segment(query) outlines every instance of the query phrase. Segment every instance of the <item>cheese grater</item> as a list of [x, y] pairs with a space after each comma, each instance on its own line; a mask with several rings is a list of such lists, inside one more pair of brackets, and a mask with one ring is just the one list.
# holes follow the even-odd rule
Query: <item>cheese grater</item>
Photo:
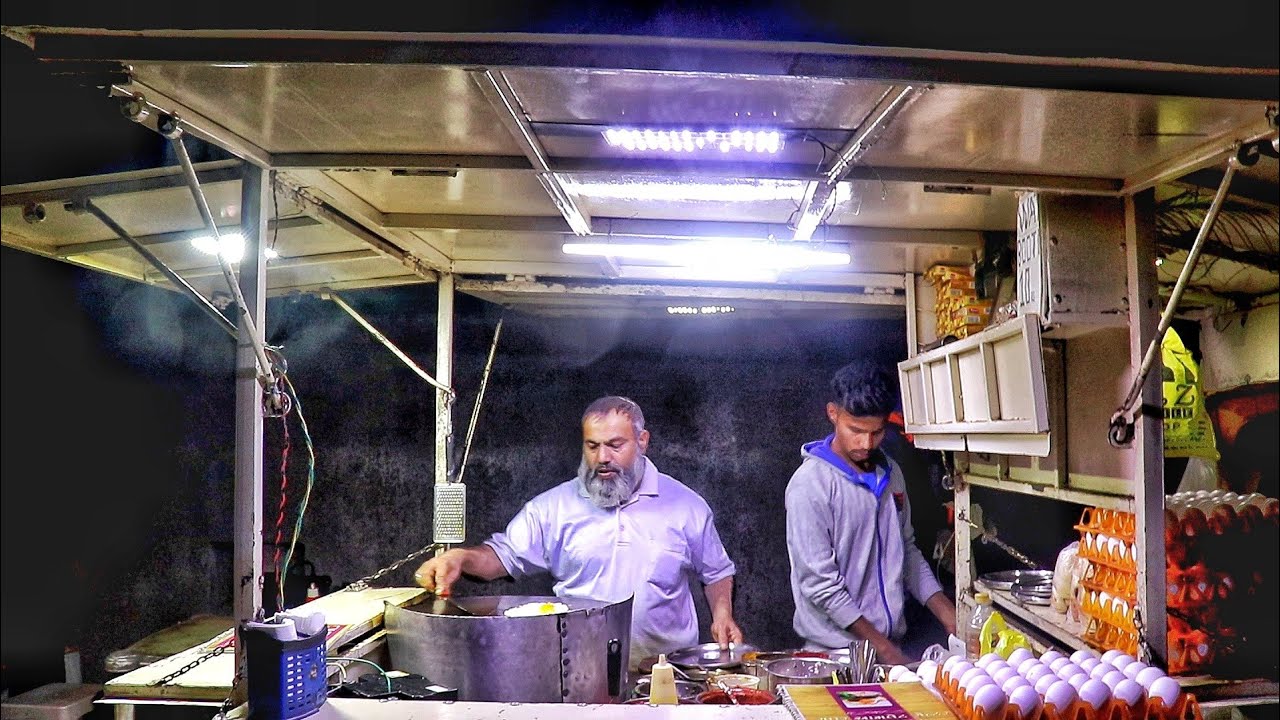
[[459, 544], [465, 542], [466, 530], [465, 520], [466, 504], [466, 489], [463, 483], [435, 484], [433, 519], [433, 542], [443, 544]]

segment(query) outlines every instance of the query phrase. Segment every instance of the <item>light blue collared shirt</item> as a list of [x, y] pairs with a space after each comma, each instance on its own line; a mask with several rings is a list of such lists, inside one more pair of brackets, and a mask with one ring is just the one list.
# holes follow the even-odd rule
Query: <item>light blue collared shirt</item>
[[646, 457], [644, 474], [635, 494], [619, 508], [601, 509], [592, 503], [580, 478], [571, 479], [535, 497], [511, 520], [504, 533], [495, 533], [487, 542], [512, 578], [548, 571], [556, 580], [555, 595], [617, 602], [634, 595], [630, 654], [633, 667], [638, 659], [698, 644], [697, 618], [689, 582], [691, 575], [708, 585], [735, 574], [736, 569], [718, 535], [709, 506], [697, 493], [673, 478], [660, 472]]

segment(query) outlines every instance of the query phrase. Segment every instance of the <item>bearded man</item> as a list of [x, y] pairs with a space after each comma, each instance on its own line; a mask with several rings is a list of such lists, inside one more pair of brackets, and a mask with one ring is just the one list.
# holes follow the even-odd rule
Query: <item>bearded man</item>
[[634, 668], [642, 658], [698, 644], [698, 622], [690, 586], [691, 576], [702, 582], [712, 615], [711, 636], [723, 647], [742, 641], [742, 632], [733, 618], [732, 595], [735, 566], [726, 553], [705, 500], [684, 484], [658, 471], [646, 455], [650, 436], [640, 406], [625, 397], [607, 396], [590, 403], [582, 416], [583, 444], [579, 475], [531, 499], [502, 531], [477, 546], [452, 549], [422, 564], [414, 578], [426, 590], [446, 596], [461, 574], [485, 580], [547, 572], [555, 579], [555, 595], [618, 602], [632, 596], [631, 664]]

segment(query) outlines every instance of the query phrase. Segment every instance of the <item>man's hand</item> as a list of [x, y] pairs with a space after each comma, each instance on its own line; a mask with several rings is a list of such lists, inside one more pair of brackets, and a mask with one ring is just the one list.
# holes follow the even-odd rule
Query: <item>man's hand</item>
[[937, 592], [926, 601], [926, 606], [935, 616], [949, 635], [956, 635], [956, 622], [955, 605], [943, 592]]
[[866, 618], [859, 618], [845, 630], [858, 638], [869, 641], [876, 653], [877, 663], [896, 665], [902, 665], [914, 662], [903, 651], [886, 636], [878, 631]]
[[713, 621], [710, 629], [713, 640], [717, 642], [722, 649], [727, 649], [730, 644], [742, 644], [744, 635], [731, 614], [723, 616], [713, 617]]
[[463, 567], [466, 551], [462, 549], [452, 549], [423, 563], [414, 573], [414, 579], [417, 584], [428, 591], [443, 597], [450, 595], [452, 586], [460, 577], [463, 571]]

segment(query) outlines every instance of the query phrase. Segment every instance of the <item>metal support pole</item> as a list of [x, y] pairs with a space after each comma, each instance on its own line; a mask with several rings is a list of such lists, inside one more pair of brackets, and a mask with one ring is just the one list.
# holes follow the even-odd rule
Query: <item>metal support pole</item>
[[907, 358], [916, 357], [919, 351], [917, 295], [916, 290], [915, 275], [907, 272], [904, 277], [904, 284], [906, 308], [906, 328]]
[[[441, 273], [438, 283], [437, 356], [436, 376], [439, 383], [445, 387], [452, 387], [453, 344], [454, 326], [454, 276], [449, 273]], [[452, 447], [452, 408], [453, 398], [450, 393], [438, 389], [436, 395], [435, 484], [450, 483], [450, 462]]]
[[244, 304], [238, 325], [235, 386], [236, 394], [234, 517], [234, 615], [238, 620], [252, 619], [261, 607], [263, 502], [263, 422], [264, 412], [262, 388], [258, 380], [258, 358], [251, 326], [263, 327], [265, 318], [266, 268], [262, 247], [267, 234], [267, 219], [263, 210], [270, 205], [270, 184], [266, 170], [246, 165], [242, 181], [241, 216], [244, 256], [240, 264], [240, 291]]
[[955, 597], [957, 617], [957, 634], [964, 642], [968, 643], [967, 630], [973, 610], [971, 597], [973, 592], [972, 551], [973, 531], [968, 521], [971, 516], [971, 497], [969, 483], [959, 480], [955, 483], [953, 503], [954, 520], [954, 549]]
[[[1164, 525], [1163, 421], [1160, 413], [1144, 412], [1141, 408], [1160, 408], [1162, 404], [1162, 381], [1160, 372], [1148, 373], [1142, 384], [1133, 445], [1134, 459], [1135, 550], [1137, 561], [1137, 603], [1142, 623], [1139, 629], [1139, 655], [1143, 654], [1144, 642], [1154, 656], [1148, 662], [1164, 667], [1167, 662], [1167, 627]], [[1146, 350], [1159, 334], [1156, 319], [1160, 300], [1156, 275], [1154, 190], [1147, 190], [1124, 199], [1128, 296], [1130, 317], [1129, 328], [1130, 366], [1135, 374], [1140, 372]]]
[[175, 285], [178, 289], [189, 297], [208, 315], [217, 321], [219, 325], [234, 338], [238, 336], [236, 327], [198, 291], [147, 248], [135, 239], [108, 215], [93, 203], [91, 199], [85, 199], [83, 206], [87, 212], [93, 215], [114, 232], [117, 236], [141, 255]]

